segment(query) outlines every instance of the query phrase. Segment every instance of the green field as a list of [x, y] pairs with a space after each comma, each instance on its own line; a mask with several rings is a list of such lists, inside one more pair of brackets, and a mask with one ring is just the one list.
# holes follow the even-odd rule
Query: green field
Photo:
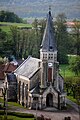
[[10, 26], [0, 26], [1, 29], [5, 32], [9, 33], [10, 29]]
[[[76, 77], [75, 73], [71, 71], [70, 66], [69, 64], [60, 64], [59, 68], [60, 72], [60, 74], [64, 77], [74, 77], [75, 76]], [[76, 57], [76, 55], [68, 55], [68, 59], [69, 63], [72, 61], [74, 61]], [[79, 74], [79, 76], [80, 76], [80, 75]]]
[[60, 73], [64, 78], [67, 77], [74, 77], [75, 75], [75, 73], [71, 71], [68, 64], [62, 64], [61, 66], [60, 64], [60, 68], [59, 71], [60, 69]]
[[77, 100], [72, 97], [74, 96], [68, 96], [66, 97], [77, 104]]
[[[74, 72], [71, 71], [70, 66], [69, 64], [61, 64], [59, 69], [60, 69], [60, 73], [63, 77], [65, 82], [67, 81], [67, 82], [70, 82], [71, 84], [75, 85], [76, 83], [77, 82], [80, 81], [80, 74], [76, 75]], [[77, 99], [76, 98], [74, 98], [72, 89], [70, 87], [68, 89], [70, 93], [68, 95], [67, 98], [76, 103], [75, 103], [80, 104], [80, 103], [78, 103]], [[70, 56], [68, 56], [68, 59], [70, 64], [70, 61], [74, 61], [76, 57], [76, 55], [70, 55]], [[66, 90], [66, 89], [65, 89]], [[66, 91], [67, 92], [67, 91]], [[72, 92], [71, 92], [72, 91]]]
[[21, 29], [31, 29], [32, 27], [32, 25], [30, 24], [17, 23], [4, 22], [0, 22], [0, 27], [3, 31], [8, 32], [10, 31], [10, 27], [12, 26], [16, 26]]

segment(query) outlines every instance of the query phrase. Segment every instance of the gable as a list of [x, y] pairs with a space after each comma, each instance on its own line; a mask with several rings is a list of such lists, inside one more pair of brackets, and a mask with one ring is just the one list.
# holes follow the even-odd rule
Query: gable
[[43, 96], [45, 96], [49, 93], [51, 93], [55, 95], [56, 97], [58, 94], [58, 92], [54, 89], [52, 85], [51, 85], [44, 91]]

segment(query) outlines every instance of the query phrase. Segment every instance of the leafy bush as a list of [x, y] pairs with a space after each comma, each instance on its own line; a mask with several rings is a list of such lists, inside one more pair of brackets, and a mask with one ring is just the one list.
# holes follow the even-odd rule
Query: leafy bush
[[4, 115], [4, 111], [0, 111], [0, 115]]
[[71, 59], [70, 64], [70, 68], [75, 74], [76, 75], [78, 76], [80, 73], [80, 56], [76, 56], [75, 59]]
[[66, 77], [65, 80], [65, 89], [67, 93], [68, 96], [70, 96], [70, 101], [71, 99], [74, 103], [75, 102], [80, 105], [80, 77]]
[[0, 116], [0, 120], [12, 120], [14, 119], [10, 119], [5, 116], [4, 117]]
[[34, 115], [25, 113], [12, 112], [8, 112], [8, 115], [11, 115], [23, 118], [34, 118]]

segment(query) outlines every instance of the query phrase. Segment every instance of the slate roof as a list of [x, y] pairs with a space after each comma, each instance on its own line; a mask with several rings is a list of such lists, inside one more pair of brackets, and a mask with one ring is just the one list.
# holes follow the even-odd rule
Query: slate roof
[[35, 58], [34, 58], [30, 56], [13, 72], [19, 75], [24, 76], [28, 78], [31, 78], [35, 73], [39, 68], [40, 70], [39, 66], [39, 62], [42, 60]]
[[7, 76], [8, 83], [9, 82], [17, 82], [16, 76], [12, 73], [8, 73]]
[[40, 89], [39, 85], [35, 85], [37, 86], [30, 91], [32, 94], [40, 94]]
[[57, 50], [56, 43], [54, 35], [54, 31], [52, 18], [51, 13], [51, 11], [49, 11], [47, 18], [46, 26], [43, 37], [42, 44], [41, 43], [42, 51], [46, 52], [44, 51], [52, 51], [52, 52]]

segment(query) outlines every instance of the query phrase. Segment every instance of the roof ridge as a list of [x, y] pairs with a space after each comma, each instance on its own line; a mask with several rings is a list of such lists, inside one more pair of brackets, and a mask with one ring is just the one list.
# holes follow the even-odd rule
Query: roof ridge
[[28, 56], [27, 60], [26, 58], [25, 61], [13, 72], [15, 73], [26, 61], [31, 57], [33, 56]]

